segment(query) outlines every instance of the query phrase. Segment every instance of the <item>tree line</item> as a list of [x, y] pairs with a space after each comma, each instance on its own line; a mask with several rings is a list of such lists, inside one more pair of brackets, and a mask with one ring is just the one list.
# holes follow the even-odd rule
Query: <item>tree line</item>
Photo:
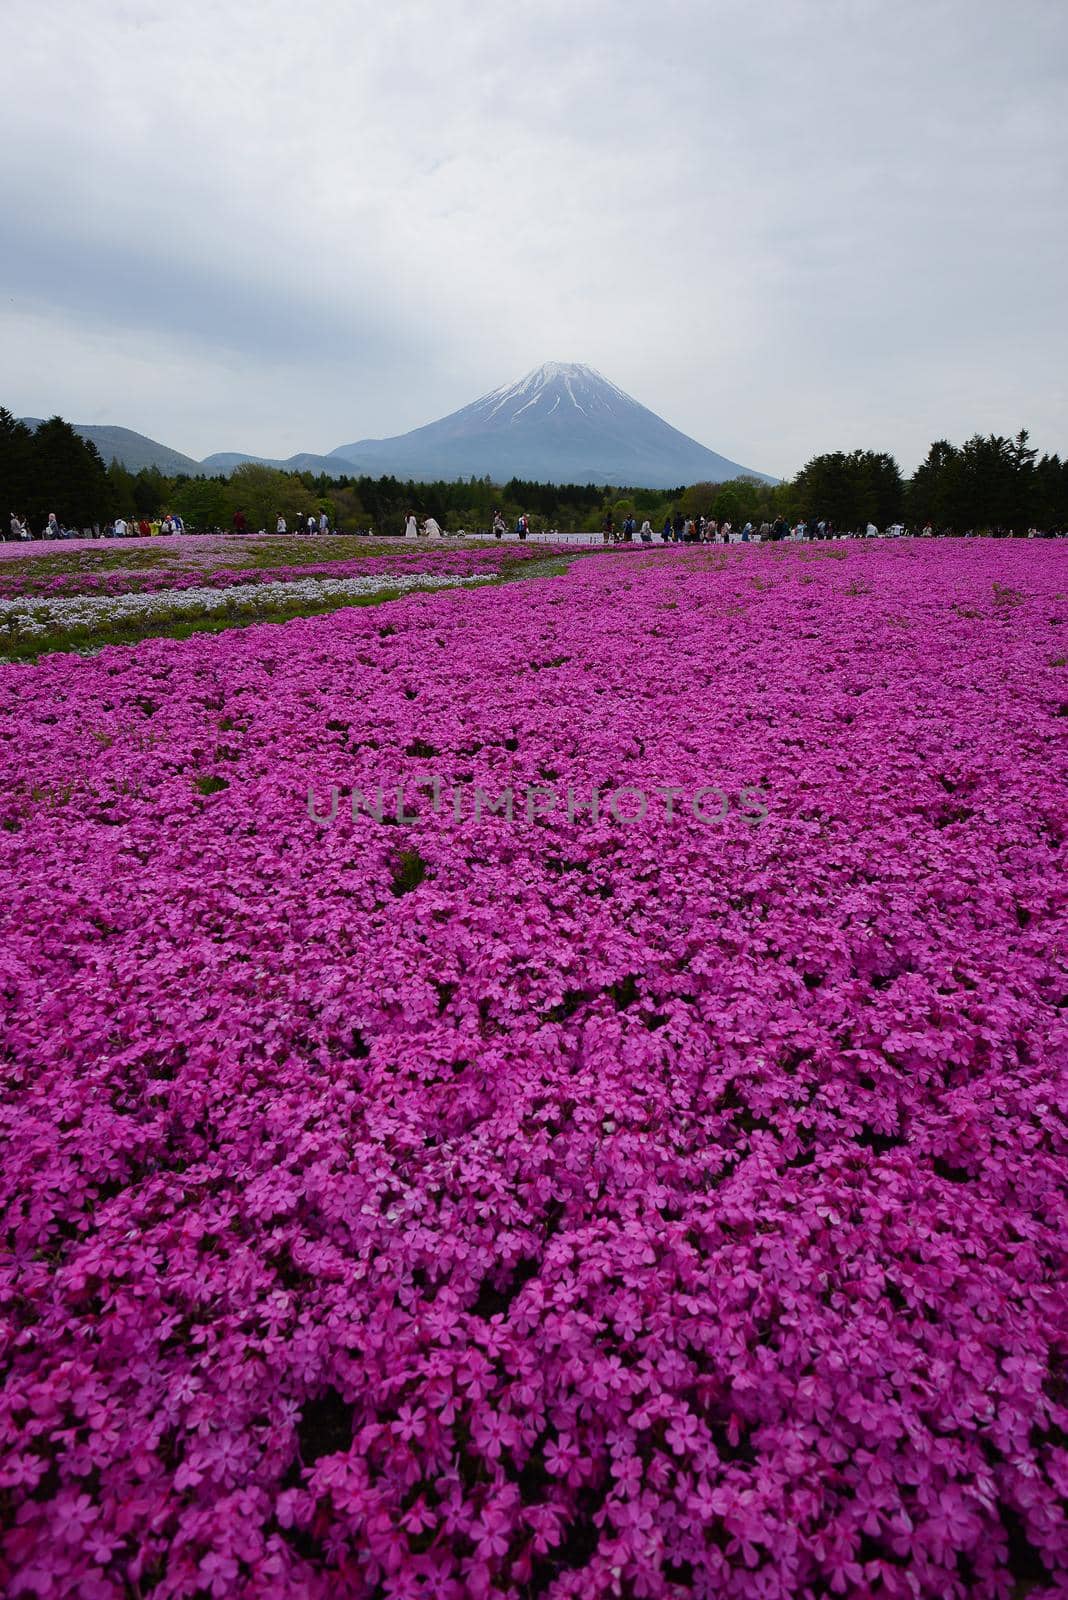
[[859, 528], [870, 522], [881, 529], [898, 521], [917, 530], [929, 525], [938, 532], [1024, 532], [1032, 526], [1048, 532], [1068, 529], [1068, 463], [1055, 454], [1039, 456], [1029, 444], [1025, 429], [1013, 437], [976, 435], [958, 447], [945, 440], [936, 441], [910, 480], [904, 480], [892, 455], [867, 451], [837, 452], [814, 457], [786, 488], [787, 514], [807, 519], [824, 518], [843, 529]]
[[57, 415], [33, 431], [0, 407], [0, 512], [25, 516], [36, 533], [52, 511], [66, 528], [101, 526], [116, 516], [150, 519], [176, 511], [189, 529], [229, 529], [241, 511], [250, 530], [273, 532], [279, 514], [294, 528], [298, 519], [326, 511], [335, 529], [399, 534], [406, 514], [435, 517], [447, 531], [488, 529], [498, 511], [511, 523], [524, 511], [535, 529], [598, 531], [609, 511], [618, 526], [628, 515], [660, 527], [666, 517], [706, 515], [721, 521], [826, 520], [842, 531], [895, 524], [960, 533], [1068, 529], [1068, 462], [1030, 447], [1026, 430], [1012, 438], [976, 435], [960, 446], [937, 440], [911, 479], [905, 479], [893, 455], [873, 451], [831, 452], [813, 457], [791, 481], [769, 486], [746, 478], [659, 490], [534, 482], [515, 478], [498, 486], [487, 477], [423, 483], [395, 478], [287, 472], [255, 463], [242, 464], [230, 477], [170, 477], [153, 468], [132, 474], [115, 459], [106, 466], [96, 448]]

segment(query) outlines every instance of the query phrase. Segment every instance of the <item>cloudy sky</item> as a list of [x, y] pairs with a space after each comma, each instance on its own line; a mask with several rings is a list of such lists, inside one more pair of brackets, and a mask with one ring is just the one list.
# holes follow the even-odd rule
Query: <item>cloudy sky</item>
[[404, 431], [454, 409], [546, 360], [587, 361], [678, 427], [727, 456], [785, 476], [822, 448], [891, 448], [910, 471], [932, 438], [1029, 427], [1039, 448], [1068, 452], [1064, 286], [1068, 253], [1068, 4], [1055, 0], [469, 0], [63, 0], [2, 0], [0, 55], [7, 65], [0, 105], [0, 402], [16, 412], [130, 426], [197, 457], [226, 448], [281, 456]]

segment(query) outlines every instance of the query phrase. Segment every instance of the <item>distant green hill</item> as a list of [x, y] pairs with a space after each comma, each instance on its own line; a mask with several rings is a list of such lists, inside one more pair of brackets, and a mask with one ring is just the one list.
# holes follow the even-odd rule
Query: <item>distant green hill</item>
[[[169, 447], [131, 430], [120, 427], [72, 423], [74, 430], [84, 439], [94, 444], [106, 465], [116, 458], [129, 472], [136, 473], [143, 469], [156, 468], [167, 476], [187, 475], [192, 476], [202, 475], [204, 470], [197, 461]], [[20, 420], [35, 431], [43, 419], [26, 417]]]
[[218, 452], [203, 459], [198, 468], [205, 475], [213, 476], [221, 474], [229, 475], [241, 465], [252, 463], [290, 472], [310, 471], [315, 474], [325, 473], [331, 477], [356, 474], [348, 464], [332, 456], [302, 452], [285, 459], [260, 457], [239, 452]]

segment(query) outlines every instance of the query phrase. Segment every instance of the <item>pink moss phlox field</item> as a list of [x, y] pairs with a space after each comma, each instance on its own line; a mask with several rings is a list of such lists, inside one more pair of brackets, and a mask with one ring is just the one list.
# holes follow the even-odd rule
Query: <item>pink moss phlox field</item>
[[[1063, 871], [1068, 561], [1063, 546], [979, 542], [813, 551], [669, 552], [574, 563], [566, 576], [231, 632], [0, 668], [3, 1050], [0, 1294], [0, 1589], [13, 1596], [585, 1597], [1056, 1596], [1068, 1591], [1068, 1105]], [[473, 817], [474, 788], [641, 789], [762, 786], [767, 821], [699, 822], [686, 802], [657, 799], [640, 825], [588, 813]], [[399, 784], [414, 822], [352, 815], [346, 794]], [[461, 792], [461, 820], [416, 787], [430, 773]], [[332, 824], [308, 818], [309, 785], [323, 814], [332, 785], [345, 796]]]
[[506, 544], [451, 550], [395, 542], [391, 553], [352, 559], [259, 568], [213, 568], [209, 573], [200, 568], [117, 569], [103, 572], [65, 572], [48, 576], [20, 575], [0, 578], [0, 600], [30, 596], [47, 598], [77, 593], [106, 595], [209, 587], [223, 589], [250, 583], [278, 583], [309, 577], [348, 577], [440, 572], [444, 576], [495, 575], [503, 566], [553, 558], [568, 551], [574, 556], [574, 547], [545, 544], [520, 546]]
[[195, 549], [199, 552], [214, 554], [225, 548], [232, 548], [237, 535], [171, 535], [165, 536], [128, 538], [117, 544], [88, 537], [59, 541], [37, 538], [27, 541], [0, 542], [0, 564], [59, 553], [74, 554], [119, 548], [133, 551], [160, 550], [181, 554]]

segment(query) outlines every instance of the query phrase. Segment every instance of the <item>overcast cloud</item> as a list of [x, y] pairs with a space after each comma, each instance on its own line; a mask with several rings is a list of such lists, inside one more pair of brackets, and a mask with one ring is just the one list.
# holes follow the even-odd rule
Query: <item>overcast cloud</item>
[[240, 0], [3, 0], [0, 55], [7, 65], [0, 105], [0, 402], [18, 412], [129, 426], [197, 457], [228, 448], [281, 456], [409, 430], [548, 360], [585, 361], [711, 449], [785, 476], [821, 448], [891, 448], [910, 471], [932, 438], [1029, 426], [1038, 447], [1068, 453], [1064, 288], [1068, 240], [1068, 4], [1054, 0], [738, 0], [389, 0]]

